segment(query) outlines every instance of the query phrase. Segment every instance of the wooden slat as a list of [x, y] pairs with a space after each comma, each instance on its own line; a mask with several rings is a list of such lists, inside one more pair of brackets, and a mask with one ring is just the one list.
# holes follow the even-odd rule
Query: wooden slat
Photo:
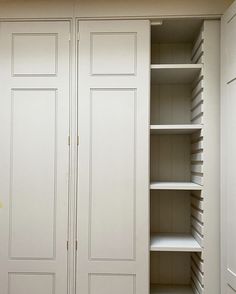
[[233, 287], [234, 291], [236, 288], [236, 277], [235, 273], [228, 268], [226, 273], [227, 275], [227, 281], [230, 286]]
[[195, 275], [199, 281], [202, 286], [204, 283], [204, 276], [200, 271], [195, 264], [195, 263], [192, 262], [191, 265], [192, 270], [195, 274]]
[[198, 64], [203, 64], [204, 62], [204, 53], [200, 55], [198, 60], [197, 61]]
[[201, 210], [203, 210], [203, 202], [200, 198], [199, 200], [198, 198], [193, 196], [193, 194], [191, 194], [192, 198], [191, 196], [191, 203], [196, 207]]
[[201, 72], [193, 82], [192, 85], [192, 97], [195, 97], [198, 92], [203, 88], [203, 76]]
[[194, 254], [191, 254], [191, 257], [201, 272], [203, 272], [203, 268], [204, 266], [203, 262], [198, 256], [196, 253], [192, 253]]
[[195, 52], [195, 53], [192, 57], [192, 62], [195, 63], [199, 63], [199, 61], [201, 57], [203, 54], [203, 46], [202, 48], [203, 41], [199, 46]]
[[191, 110], [191, 117], [193, 118], [197, 116], [201, 113], [203, 113], [203, 103], [201, 103], [199, 104]]
[[203, 239], [201, 235], [192, 227], [192, 233], [193, 237], [194, 237], [201, 247], [203, 247]]
[[203, 185], [204, 184], [204, 180], [202, 175], [198, 175], [193, 173], [191, 173], [191, 178], [192, 182], [197, 183], [195, 184]]
[[201, 141], [191, 144], [191, 150], [194, 151], [202, 150], [203, 148], [203, 142], [201, 139]]
[[194, 294], [200, 294], [197, 289], [193, 281], [192, 284], [192, 290]]
[[202, 277], [204, 277], [203, 266], [203, 261], [201, 261], [196, 253], [192, 253], [191, 256], [191, 266], [193, 266], [194, 264], [195, 269], [201, 273]]
[[203, 113], [199, 116], [191, 119], [191, 123], [198, 124], [202, 124], [203, 122]]
[[[191, 116], [191, 121], [200, 117], [202, 118], [203, 114], [202, 108], [202, 104], [199, 105], [199, 106], [192, 111]], [[202, 121], [201, 122], [202, 124]]]
[[191, 161], [193, 162], [197, 161], [195, 162], [203, 162], [203, 152], [197, 152], [199, 153], [195, 153], [191, 154]]
[[203, 173], [203, 165], [201, 164], [192, 164], [191, 167], [191, 171], [197, 173]]
[[203, 32], [202, 29], [198, 36], [194, 44], [192, 51], [192, 56], [194, 56], [196, 51], [197, 51], [197, 49], [201, 46], [204, 41], [203, 34]]
[[203, 286], [198, 279], [193, 271], [190, 273], [192, 273], [191, 278], [192, 276], [192, 280], [193, 280], [196, 287], [199, 292], [199, 293], [203, 293]]
[[192, 217], [191, 219], [191, 223], [194, 228], [203, 235], [204, 228], [202, 224], [203, 223], [198, 222], [195, 218]]
[[192, 143], [203, 140], [203, 137], [201, 131], [199, 132], [193, 133], [191, 137], [191, 141]]
[[201, 88], [202, 89], [198, 92], [196, 94], [193, 98], [192, 101], [191, 105], [191, 109], [193, 109], [199, 104], [203, 102], [203, 89]]
[[201, 222], [203, 222], [203, 213], [199, 210], [193, 207], [191, 209], [191, 213], [195, 218]]

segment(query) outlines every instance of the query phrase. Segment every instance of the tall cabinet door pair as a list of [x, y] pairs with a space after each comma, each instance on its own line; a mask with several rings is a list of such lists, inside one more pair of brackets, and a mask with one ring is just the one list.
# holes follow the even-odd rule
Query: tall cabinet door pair
[[[149, 21], [113, 21], [109, 22], [81, 22], [80, 31], [78, 77], [78, 126], [80, 141], [78, 149], [77, 237], [78, 242], [77, 257], [77, 285], [78, 293], [117, 294], [146, 293], [148, 286], [148, 242], [149, 238], [148, 199], [149, 184], [148, 178], [149, 92]], [[0, 43], [0, 55], [1, 67], [0, 134], [1, 140], [0, 165], [0, 282], [1, 294], [66, 294], [68, 287], [68, 243], [69, 210], [70, 150], [67, 139], [70, 134], [70, 103], [72, 103], [70, 84], [70, 23], [63, 21], [41, 22], [1, 22]]]
[[[68, 256], [68, 235], [72, 228], [69, 219], [71, 190], [69, 184], [71, 175], [70, 160], [72, 149], [68, 141], [73, 123], [77, 124], [79, 137], [77, 173], [77, 215], [73, 217], [77, 225], [76, 278], [76, 294], [148, 294], [150, 279], [149, 269], [150, 249], [149, 149], [150, 131], [150, 43], [150, 22], [146, 20], [111, 20], [105, 21], [80, 21], [78, 27], [79, 32], [78, 51], [78, 114], [76, 123], [69, 119], [74, 104], [73, 96], [75, 91], [71, 88], [72, 66], [69, 22], [63, 21], [19, 22], [1, 22], [0, 30], [0, 163], [0, 294], [68, 294], [69, 271], [71, 267]], [[236, 294], [236, 259], [235, 250], [236, 234], [234, 228], [236, 217], [232, 210], [235, 200], [235, 190], [233, 178], [230, 173], [223, 183], [223, 204], [224, 209], [222, 231], [227, 244], [223, 242], [222, 267], [222, 294]], [[223, 18], [222, 25], [225, 37], [222, 41], [223, 63], [228, 76], [223, 75], [222, 92], [223, 131], [235, 125], [233, 110], [236, 101], [230, 93], [234, 86], [236, 68], [234, 58], [233, 49], [236, 45], [232, 34], [236, 31], [235, 9], [234, 5]], [[214, 294], [204, 291], [203, 285], [202, 292], [177, 292], [179, 287], [155, 288], [152, 293], [175, 293]], [[224, 134], [223, 156], [228, 152], [229, 140], [235, 141], [235, 134]], [[222, 166], [225, 171], [234, 172], [227, 157]], [[205, 282], [198, 278], [204, 285], [212, 276], [207, 273]]]

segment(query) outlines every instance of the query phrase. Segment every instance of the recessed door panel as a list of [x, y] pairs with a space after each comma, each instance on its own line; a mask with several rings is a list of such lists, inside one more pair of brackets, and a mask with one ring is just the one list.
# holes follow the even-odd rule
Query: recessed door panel
[[[91, 74], [96, 75], [134, 75], [136, 72], [137, 54], [136, 56], [137, 42], [137, 38], [136, 33], [128, 32], [107, 32], [101, 33], [91, 33]], [[122, 62], [119, 61], [122, 60]]]
[[107, 274], [91, 274], [89, 277], [89, 281], [90, 293], [93, 294], [111, 294], [109, 293], [118, 294], [135, 294], [135, 279], [134, 275], [128, 275], [130, 274], [125, 275]]
[[58, 34], [56, 33], [52, 34], [48, 33], [12, 33], [12, 74], [15, 76], [34, 75], [32, 76], [49, 75], [57, 75], [58, 57]]
[[[134, 240], [135, 236], [135, 223], [134, 219], [135, 211], [135, 164], [136, 158], [135, 154], [136, 96], [134, 90], [116, 89], [100, 89], [98, 90], [91, 90], [91, 137], [90, 144], [91, 152], [90, 203], [90, 258], [93, 260], [133, 260], [135, 256]], [[106, 241], [110, 239], [114, 241], [111, 243]], [[123, 221], [119, 220], [122, 214]], [[103, 209], [108, 206], [110, 209]]]
[[20, 294], [18, 293], [30, 294], [34, 293], [35, 294], [42, 294], [40, 293], [49, 294], [54, 294], [55, 292], [55, 277], [53, 274], [31, 273], [10, 273], [9, 275], [8, 284], [9, 290], [9, 294]]
[[10, 257], [12, 259], [55, 259], [55, 213], [57, 193], [55, 188], [57, 179], [57, 171], [55, 170], [57, 159], [57, 136], [56, 132], [57, 126], [57, 99], [55, 90], [14, 89], [12, 92], [11, 111], [11, 154], [10, 205]]

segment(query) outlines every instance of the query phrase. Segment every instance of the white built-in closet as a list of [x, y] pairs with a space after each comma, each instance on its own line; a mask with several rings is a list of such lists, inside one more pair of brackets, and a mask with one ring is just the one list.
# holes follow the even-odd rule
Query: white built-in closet
[[[66, 19], [56, 20], [1, 20], [0, 25], [0, 294], [236, 294], [235, 165], [231, 163], [235, 158], [235, 90], [236, 64], [235, 59], [236, 3], [227, 11], [222, 20], [205, 17], [164, 18], [91, 20]], [[220, 130], [222, 141], [222, 199], [220, 207]], [[222, 79], [220, 104], [220, 68]], [[222, 221], [220, 228], [220, 208]]]

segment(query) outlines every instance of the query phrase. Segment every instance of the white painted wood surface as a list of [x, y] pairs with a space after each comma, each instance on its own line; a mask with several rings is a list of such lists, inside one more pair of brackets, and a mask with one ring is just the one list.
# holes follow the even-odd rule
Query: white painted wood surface
[[[202, 197], [203, 195], [203, 221], [204, 225], [203, 244], [204, 247], [202, 259], [204, 260], [204, 292], [209, 293], [220, 294], [220, 229], [219, 231], [220, 223], [220, 164], [220, 122], [219, 118], [220, 112], [220, 41], [220, 20], [204, 21], [203, 38], [204, 38], [203, 49], [204, 53], [203, 58], [204, 67], [202, 71], [203, 77], [203, 114], [202, 123], [205, 125], [202, 131], [203, 141], [202, 140], [203, 151], [202, 155], [203, 161], [203, 166], [202, 173], [198, 179], [198, 182], [203, 184]], [[202, 176], [203, 180], [199, 180]]]
[[170, 18], [170, 16], [176, 17], [204, 15], [214, 17], [221, 15], [224, 11], [232, 2], [232, 0], [219, 1], [211, 0], [200, 0], [196, 3], [195, 1], [183, 0], [176, 2], [172, 0], [170, 3], [165, 0], [161, 0], [157, 2], [149, 0], [145, 2], [141, 0], [135, 1], [135, 7], [133, 1], [126, 1], [122, 0], [118, 2], [116, 1], [106, 0], [102, 2], [93, 0], [88, 1], [86, 0], [41, 0], [35, 1], [14, 0], [10, 1], [0, 1], [0, 17], [5, 19], [8, 18], [36, 18], [34, 19], [41, 18], [78, 18], [111, 18], [132, 18], [149, 17], [153, 18], [158, 17], [163, 18], [163, 16]]
[[236, 58], [235, 54], [236, 44], [235, 40], [236, 28], [236, 20], [235, 16], [236, 12], [236, 2], [234, 2], [232, 6], [228, 9], [222, 19], [221, 26], [221, 64], [222, 68], [221, 75], [221, 135], [221, 179], [222, 183], [221, 188], [221, 247], [222, 245], [221, 260], [222, 267], [221, 276], [221, 293], [228, 293], [232, 294], [236, 293], [236, 231], [235, 227], [236, 223], [236, 199], [235, 164], [236, 156], [235, 158], [236, 136], [235, 137], [236, 127], [235, 111], [236, 103], [235, 97], [236, 85]]
[[157, 233], [191, 233], [191, 200], [190, 191], [176, 190], [151, 190], [150, 197], [151, 195], [150, 212], [150, 231]]
[[199, 74], [201, 72], [202, 66], [201, 64], [153, 64], [151, 65], [152, 77], [152, 84], [188, 84], [193, 82], [194, 80]]
[[[204, 106], [204, 99], [203, 101], [204, 95], [204, 78], [202, 74], [203, 70], [201, 73], [193, 83], [192, 85], [191, 102], [191, 107], [190, 105], [191, 111], [191, 123], [194, 124], [203, 124], [203, 120], [204, 110], [203, 112]], [[204, 58], [204, 54], [203, 52], [202, 58]]]
[[151, 134], [191, 134], [203, 128], [203, 125], [199, 124], [187, 125], [187, 124], [185, 125], [151, 125], [150, 128]]
[[202, 64], [152, 64], [151, 67], [151, 69], [155, 69], [160, 70], [165, 69], [169, 69], [173, 71], [177, 69], [182, 70], [189, 70], [190, 73], [192, 69], [193, 70], [197, 70], [202, 69]]
[[151, 156], [150, 167], [150, 178], [151, 182], [191, 182], [190, 177], [190, 135], [151, 135], [151, 141], [150, 152]]
[[150, 280], [151, 284], [174, 285], [190, 285], [191, 279], [191, 257], [192, 253], [188, 252], [169, 252], [161, 251], [163, 252], [154, 251], [150, 251]]
[[88, 294], [104, 294], [117, 293], [132, 294], [147, 294], [149, 286], [148, 266], [149, 252], [149, 177], [148, 173], [149, 151], [148, 145], [149, 137], [149, 109], [150, 33], [150, 25], [148, 21], [80, 21], [79, 26], [80, 39], [79, 43], [78, 102], [78, 128], [80, 139], [78, 159], [78, 240], [77, 281], [78, 293]]
[[150, 189], [155, 190], [201, 190], [202, 188], [202, 186], [191, 182], [151, 182], [150, 187]]
[[151, 124], [155, 125], [159, 125], [187, 124], [191, 124], [191, 93], [192, 89], [191, 84], [164, 84], [162, 85], [152, 85], [151, 90]]
[[[152, 45], [159, 44], [166, 44], [170, 45], [180, 44], [184, 45], [182, 51], [184, 50], [186, 54], [185, 45], [190, 43], [192, 47], [202, 25], [202, 19], [194, 18], [177, 18], [175, 19], [165, 19], [162, 21], [162, 25], [157, 25], [152, 27], [152, 35], [151, 33], [152, 41]], [[176, 56], [175, 49], [171, 54]], [[177, 54], [178, 57], [178, 51]], [[177, 62], [180, 63], [182, 62]]]
[[[156, 44], [152, 44], [152, 64], [190, 64], [191, 62], [192, 44], [190, 43], [160, 43], [160, 42]], [[169, 38], [171, 35], [170, 33]]]
[[[195, 183], [203, 186], [204, 184], [204, 172], [203, 174], [204, 168], [204, 143], [204, 139], [205, 139], [203, 135], [204, 131], [204, 127], [202, 130], [196, 132], [191, 135], [191, 181]], [[202, 118], [204, 118], [203, 115]]]
[[161, 233], [154, 233], [151, 235], [150, 250], [153, 251], [168, 251], [175, 252], [173, 251], [188, 252], [201, 252], [202, 250], [201, 246], [198, 243], [191, 234]]
[[71, 28], [68, 22], [7, 22], [1, 24], [0, 39], [0, 69], [1, 83], [0, 116], [1, 120], [0, 127], [1, 146], [0, 159], [0, 176], [1, 180], [0, 191], [0, 229], [1, 233], [0, 244], [0, 274], [1, 294], [23, 294], [28, 293], [65, 294], [67, 290], [67, 244], [68, 222], [68, 186], [69, 148], [68, 144], [69, 124], [69, 45], [68, 37]]

